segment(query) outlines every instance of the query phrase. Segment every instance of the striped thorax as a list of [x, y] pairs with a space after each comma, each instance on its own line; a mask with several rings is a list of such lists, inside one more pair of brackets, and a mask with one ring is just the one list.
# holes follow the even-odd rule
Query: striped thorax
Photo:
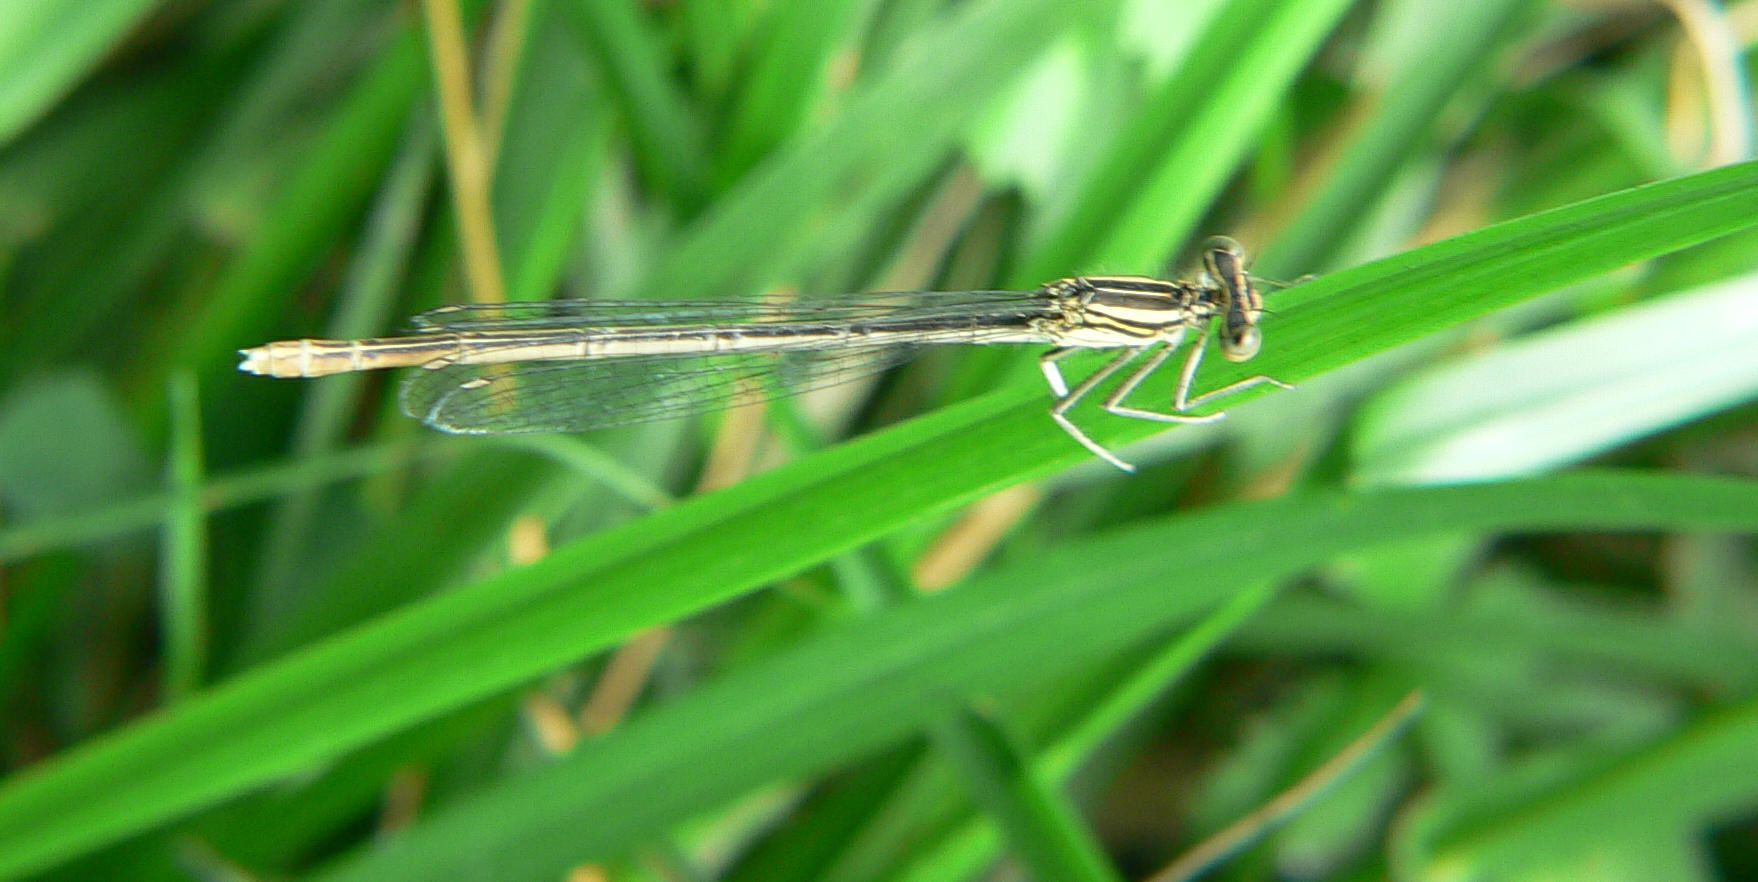
[[1063, 279], [1045, 286], [1046, 293], [1055, 299], [1059, 307], [1057, 319], [1045, 323], [1044, 330], [1058, 345], [1085, 348], [1135, 347], [1173, 339], [1189, 327], [1207, 320], [1213, 311], [1206, 291], [1194, 282], [1156, 280], [1145, 276], [1086, 276]]
[[1226, 359], [1241, 362], [1254, 356], [1262, 344], [1258, 324], [1262, 300], [1246, 271], [1242, 248], [1230, 238], [1211, 238], [1203, 251], [1203, 271], [1195, 281], [1165, 280], [1129, 275], [1096, 275], [1065, 278], [1044, 286], [1044, 292], [1058, 303], [1059, 317], [1041, 326], [1060, 345], [1088, 348], [1130, 347], [1179, 340], [1187, 329], [1205, 329], [1210, 321], [1220, 317], [1219, 343]]

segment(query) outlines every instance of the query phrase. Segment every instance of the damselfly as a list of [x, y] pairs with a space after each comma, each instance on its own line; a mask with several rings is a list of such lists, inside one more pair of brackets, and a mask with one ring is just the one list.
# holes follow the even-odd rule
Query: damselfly
[[[894, 366], [926, 344], [1048, 343], [1039, 365], [1054, 396], [1049, 415], [1074, 439], [1105, 461], [1129, 472], [1131, 467], [1069, 420], [1069, 409], [1132, 362], [1141, 359], [1103, 400], [1103, 409], [1120, 416], [1172, 423], [1207, 423], [1224, 415], [1188, 413], [1204, 403], [1262, 384], [1290, 386], [1260, 374], [1191, 398], [1189, 394], [1213, 324], [1223, 357], [1244, 362], [1259, 351], [1261, 301], [1238, 243], [1217, 236], [1203, 250], [1203, 269], [1194, 280], [1166, 281], [1134, 276], [1086, 276], [1061, 279], [1033, 291], [910, 292], [811, 302], [692, 302], [566, 300], [448, 306], [420, 314], [408, 336], [351, 340], [294, 339], [242, 350], [241, 371], [277, 377], [306, 377], [396, 367], [420, 367], [401, 387], [404, 412], [444, 432], [473, 434], [587, 430], [682, 416], [832, 385]], [[1124, 400], [1174, 353], [1188, 335], [1194, 335], [1168, 413], [1126, 405]], [[1121, 351], [1071, 387], [1058, 364], [1072, 352], [1100, 348]]]

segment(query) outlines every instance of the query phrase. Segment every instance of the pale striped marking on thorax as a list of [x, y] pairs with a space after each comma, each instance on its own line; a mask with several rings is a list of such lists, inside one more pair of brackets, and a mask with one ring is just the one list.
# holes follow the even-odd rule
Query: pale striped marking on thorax
[[1161, 336], [1169, 329], [1184, 326], [1199, 318], [1199, 308], [1205, 301], [1199, 288], [1187, 282], [1168, 281], [1136, 276], [1086, 276], [1072, 280], [1081, 297], [1080, 319], [1085, 328], [1112, 332], [1130, 338], [1147, 340]]

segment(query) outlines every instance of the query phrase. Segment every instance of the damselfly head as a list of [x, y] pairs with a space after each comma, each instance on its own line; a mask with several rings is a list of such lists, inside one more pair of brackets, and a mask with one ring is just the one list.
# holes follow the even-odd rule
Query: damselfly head
[[1205, 274], [1219, 292], [1221, 324], [1218, 336], [1221, 352], [1228, 361], [1242, 362], [1255, 356], [1261, 347], [1262, 336], [1258, 326], [1261, 309], [1261, 299], [1245, 266], [1246, 260], [1243, 248], [1236, 240], [1216, 235], [1205, 242], [1203, 257]]

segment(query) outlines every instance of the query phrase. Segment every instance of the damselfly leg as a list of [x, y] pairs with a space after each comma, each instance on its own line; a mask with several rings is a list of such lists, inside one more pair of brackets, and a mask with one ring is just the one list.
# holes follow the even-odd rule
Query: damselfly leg
[[1066, 412], [1095, 387], [1114, 374], [1131, 360], [1139, 356], [1147, 347], [1126, 348], [1071, 389], [1066, 385], [1057, 362], [1075, 350], [1068, 347], [1059, 347], [1040, 356], [1040, 364], [1052, 390], [1058, 397], [1049, 410], [1051, 417], [1064, 431], [1098, 457], [1124, 471], [1133, 472], [1134, 468], [1088, 436], [1066, 416]]
[[1078, 442], [1103, 460], [1127, 472], [1133, 472], [1135, 468], [1095, 441], [1068, 418], [1066, 413], [1095, 388], [1149, 349], [1155, 350], [1123, 380], [1102, 402], [1103, 410], [1119, 416], [1165, 423], [1204, 424], [1224, 419], [1226, 413], [1190, 414], [1186, 412], [1208, 402], [1264, 384], [1292, 390], [1291, 385], [1265, 375], [1249, 377], [1192, 398], [1189, 393], [1207, 344], [1207, 333], [1199, 335], [1185, 359], [1173, 398], [1173, 412], [1163, 412], [1128, 406], [1122, 402], [1143, 382], [1163, 365], [1177, 349], [1183, 337], [1181, 329], [1157, 346], [1127, 348], [1073, 387], [1068, 387], [1057, 362], [1076, 350], [1071, 347], [1058, 347], [1040, 356], [1040, 366], [1056, 399], [1050, 409], [1053, 420]]

